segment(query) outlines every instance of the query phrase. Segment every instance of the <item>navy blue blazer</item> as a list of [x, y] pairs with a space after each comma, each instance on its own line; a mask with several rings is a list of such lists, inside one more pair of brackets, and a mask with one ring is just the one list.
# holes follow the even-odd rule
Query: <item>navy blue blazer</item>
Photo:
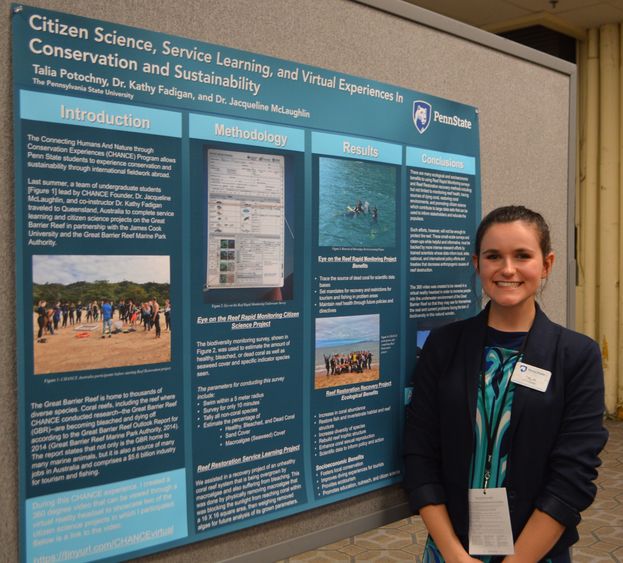
[[[592, 339], [552, 323], [537, 305], [536, 316], [528, 338], [523, 361], [553, 373], [545, 393], [517, 385], [514, 394], [509, 431], [509, 451], [506, 485], [514, 539], [519, 535], [535, 508], [547, 513], [567, 528], [548, 555], [558, 554], [578, 540], [577, 528], [581, 511], [591, 505], [596, 493], [595, 479], [600, 462], [598, 455], [606, 442], [608, 433], [603, 426], [604, 388], [600, 349]], [[468, 545], [468, 486], [474, 439], [474, 426], [479, 380], [489, 312], [487, 308], [475, 317], [431, 331], [417, 365], [412, 400], [407, 409], [404, 451], [405, 470], [404, 483], [413, 513], [430, 504], [446, 504], [455, 531], [466, 550]]]

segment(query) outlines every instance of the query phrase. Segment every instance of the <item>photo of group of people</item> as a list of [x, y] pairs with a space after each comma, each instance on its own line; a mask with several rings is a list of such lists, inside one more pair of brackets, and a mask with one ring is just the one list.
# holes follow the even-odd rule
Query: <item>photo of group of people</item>
[[316, 343], [314, 388], [318, 389], [377, 380], [380, 376], [379, 355], [380, 329], [380, 316], [376, 314], [345, 317], [332, 317], [320, 318], [316, 320]]
[[166, 362], [171, 360], [172, 307], [170, 297], [170, 262], [168, 256], [85, 256], [79, 255], [37, 256], [33, 257], [33, 300], [34, 374], [45, 374]]
[[366, 350], [358, 350], [345, 354], [341, 353], [337, 353], [330, 355], [323, 354], [327, 376], [332, 375], [340, 375], [348, 373], [364, 373], [364, 371], [371, 369], [373, 353]]
[[[155, 329], [155, 338], [161, 338], [161, 328], [160, 315], [164, 314], [165, 331], [170, 331], [170, 324], [171, 304], [168, 298], [162, 308], [158, 302], [158, 298], [154, 296], [148, 301], [136, 304], [131, 299], [115, 302], [108, 299], [90, 301], [84, 306], [80, 300], [76, 303], [64, 301], [57, 301], [53, 306], [45, 300], [39, 300], [36, 310], [38, 331], [37, 338], [37, 343], [47, 343], [47, 336], [52, 336], [61, 328], [74, 327], [74, 330], [93, 331], [101, 318], [102, 326], [102, 338], [111, 337], [113, 333], [126, 333], [135, 331], [137, 325], [142, 326], [144, 331]], [[116, 313], [117, 321], [113, 321]]]

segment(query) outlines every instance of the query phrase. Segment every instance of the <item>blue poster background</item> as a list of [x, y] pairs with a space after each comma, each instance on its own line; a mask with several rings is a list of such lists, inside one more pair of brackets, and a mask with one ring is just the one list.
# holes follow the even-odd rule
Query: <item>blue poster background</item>
[[417, 367], [418, 353], [432, 327], [473, 314], [478, 307], [468, 258], [480, 208], [478, 111], [467, 105], [363, 78], [220, 46], [36, 8], [13, 7], [13, 81], [14, 85], [21, 538], [23, 561], [120, 560], [223, 534], [331, 503], [399, 482], [403, 411]]

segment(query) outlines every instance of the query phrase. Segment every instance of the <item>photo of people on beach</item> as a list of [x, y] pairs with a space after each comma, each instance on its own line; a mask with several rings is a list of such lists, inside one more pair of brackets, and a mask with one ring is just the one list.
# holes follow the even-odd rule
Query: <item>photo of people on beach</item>
[[170, 294], [170, 256], [95, 255], [35, 255], [32, 259], [33, 284], [32, 299], [34, 366], [34, 374], [47, 374], [167, 362], [171, 360], [172, 308]]
[[316, 319], [315, 363], [314, 388], [319, 389], [378, 380], [380, 376], [379, 352], [380, 348], [380, 315], [376, 314], [366, 315], [320, 318]]
[[396, 240], [395, 230], [396, 218], [397, 167], [371, 162], [324, 157], [319, 157], [318, 162], [319, 206], [319, 246], [327, 247], [378, 248], [386, 248], [395, 246]]

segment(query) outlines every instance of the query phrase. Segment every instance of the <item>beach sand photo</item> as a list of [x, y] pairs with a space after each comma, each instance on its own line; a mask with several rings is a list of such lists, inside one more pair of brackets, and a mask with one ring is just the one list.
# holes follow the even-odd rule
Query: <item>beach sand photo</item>
[[95, 255], [35, 255], [32, 262], [33, 268], [32, 315], [33, 323], [34, 373], [38, 375], [169, 362], [171, 358], [170, 260], [168, 256]]
[[380, 365], [379, 360], [380, 344], [380, 316], [376, 314], [366, 315], [320, 318], [316, 319], [316, 331], [314, 388], [318, 389], [374, 381], [380, 379]]

